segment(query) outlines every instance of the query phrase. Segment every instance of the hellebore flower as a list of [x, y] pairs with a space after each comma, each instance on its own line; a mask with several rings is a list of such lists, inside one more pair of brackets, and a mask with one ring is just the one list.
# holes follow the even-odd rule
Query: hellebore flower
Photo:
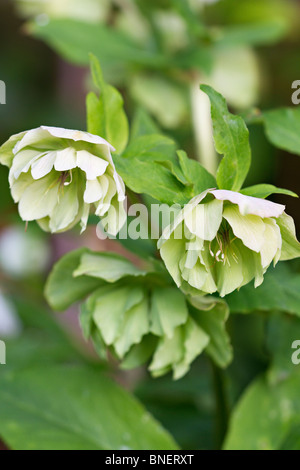
[[106, 215], [106, 230], [111, 234], [116, 235], [125, 222], [126, 215], [124, 207], [125, 189], [123, 181], [116, 171], [111, 155], [114, 148], [102, 138], [85, 132], [53, 127], [40, 126], [40, 128], [29, 130], [13, 136], [0, 148], [0, 162], [10, 168], [9, 179], [12, 196], [15, 202], [19, 204], [19, 211], [21, 218], [25, 221], [31, 221], [36, 220], [43, 230], [53, 232], [63, 232], [73, 227], [80, 221], [83, 232], [86, 227], [91, 203], [95, 205], [95, 213], [100, 217]]
[[192, 199], [181, 211], [172, 225], [166, 228], [158, 244], [162, 258], [168, 270], [178, 286], [189, 292], [196, 290], [205, 293], [211, 293], [218, 291], [222, 297], [250, 282], [254, 278], [256, 287], [263, 283], [263, 275], [273, 261], [274, 267], [278, 261], [290, 259], [300, 256], [300, 245], [296, 238], [293, 219], [284, 212], [285, 206], [262, 199], [248, 196], [228, 190], [211, 190], [206, 191]]
[[[81, 324], [85, 337], [91, 337], [100, 355], [105, 357], [107, 347], [117, 359], [121, 360], [123, 368], [131, 369], [149, 361], [149, 370], [153, 376], [160, 376], [172, 370], [175, 380], [186, 374], [195, 358], [205, 350], [215, 358], [216, 349], [212, 335], [216, 325], [226, 344], [221, 355], [217, 354], [219, 363], [223, 368], [231, 359], [231, 352], [225, 331], [225, 324], [229, 312], [226, 303], [220, 299], [209, 297], [186, 296], [175, 286], [169, 284], [170, 280], [163, 269], [155, 270], [158, 265], [148, 266], [145, 271], [136, 267], [128, 260], [115, 254], [86, 252], [82, 254], [82, 250], [78, 250], [78, 255], [73, 256], [73, 260], [78, 259], [79, 265], [71, 274], [73, 279], [80, 278], [93, 281], [91, 285], [91, 294], [82, 306], [81, 313]], [[47, 291], [51, 292], [51, 278]], [[99, 281], [99, 288], [94, 283], [95, 279]]]

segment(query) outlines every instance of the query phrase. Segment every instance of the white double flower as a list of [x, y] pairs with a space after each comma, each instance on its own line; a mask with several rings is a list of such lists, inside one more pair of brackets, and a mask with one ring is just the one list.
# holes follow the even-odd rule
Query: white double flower
[[12, 136], [0, 149], [0, 162], [10, 168], [9, 179], [11, 191], [14, 201], [18, 203], [20, 216], [25, 221], [31, 221], [36, 220], [43, 230], [54, 233], [68, 230], [80, 222], [83, 231], [86, 227], [91, 204], [95, 205], [95, 214], [102, 218], [105, 214], [106, 232], [116, 235], [126, 220], [126, 215], [124, 207], [125, 193], [125, 187], [123, 181], [116, 171], [111, 154], [114, 149], [107, 141], [100, 137], [85, 132], [53, 127], [41, 127]]

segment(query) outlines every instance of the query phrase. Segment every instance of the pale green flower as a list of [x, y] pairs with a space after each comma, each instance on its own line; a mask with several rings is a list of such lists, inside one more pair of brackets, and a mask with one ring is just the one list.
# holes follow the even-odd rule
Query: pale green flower
[[166, 228], [158, 244], [162, 258], [167, 268], [178, 286], [184, 290], [191, 291], [196, 290], [205, 293], [211, 293], [218, 291], [222, 297], [250, 282], [254, 278], [256, 287], [262, 283], [264, 274], [271, 263], [275, 265], [280, 260], [292, 259], [300, 256], [300, 245], [296, 238], [293, 219], [284, 212], [285, 206], [261, 199], [226, 190], [207, 190], [190, 201], [180, 213], [172, 225]]
[[12, 136], [0, 149], [0, 162], [10, 168], [9, 179], [12, 196], [15, 202], [19, 204], [19, 211], [21, 218], [25, 221], [31, 221], [36, 220], [43, 230], [54, 233], [66, 231], [80, 222], [83, 231], [86, 227], [91, 204], [95, 206], [95, 213], [100, 217], [105, 216], [107, 232], [116, 235], [125, 222], [126, 216], [124, 207], [125, 191], [124, 183], [116, 171], [111, 155], [113, 148], [109, 143], [100, 137], [84, 132], [59, 128], [42, 126], [38, 128]]
[[[195, 358], [205, 351], [221, 367], [227, 366], [232, 357], [230, 344], [225, 329], [225, 324], [230, 310], [223, 300], [210, 297], [185, 296], [173, 283], [165, 271], [157, 262], [145, 264], [143, 270], [135, 266], [128, 260], [113, 253], [95, 253], [82, 249], [65, 256], [59, 263], [65, 266], [78, 266], [75, 270], [64, 269], [67, 282], [82, 282], [89, 287], [90, 295], [81, 308], [81, 324], [85, 337], [92, 339], [99, 354], [105, 359], [108, 349], [122, 364], [123, 368], [130, 369], [148, 363], [152, 376], [160, 376], [171, 371], [176, 380], [186, 374]], [[52, 282], [57, 286], [56, 273], [60, 272], [59, 269], [50, 276], [46, 290], [47, 297], [51, 301], [53, 289]], [[50, 302], [53, 308], [64, 309], [70, 305], [70, 295], [62, 303]]]
[[104, 22], [108, 16], [110, 4], [110, 0], [85, 0], [84, 2], [81, 0], [17, 0], [15, 1], [18, 12], [23, 16], [28, 17], [36, 16], [38, 22], [45, 23], [51, 18], [70, 18], [91, 23]]

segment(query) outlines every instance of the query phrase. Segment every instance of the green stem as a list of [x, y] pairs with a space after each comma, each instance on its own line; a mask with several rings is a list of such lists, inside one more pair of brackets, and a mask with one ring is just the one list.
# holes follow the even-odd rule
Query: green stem
[[229, 415], [229, 405], [226, 390], [225, 378], [223, 370], [216, 366], [212, 360], [213, 381], [215, 394], [216, 406], [216, 441], [217, 449], [221, 449], [228, 429]]
[[197, 159], [211, 174], [215, 175], [218, 167], [218, 158], [214, 146], [212, 124], [210, 113], [210, 105], [208, 97], [200, 90], [201, 77], [200, 76], [193, 80], [190, 86], [190, 94], [192, 113], [193, 129], [197, 155]]

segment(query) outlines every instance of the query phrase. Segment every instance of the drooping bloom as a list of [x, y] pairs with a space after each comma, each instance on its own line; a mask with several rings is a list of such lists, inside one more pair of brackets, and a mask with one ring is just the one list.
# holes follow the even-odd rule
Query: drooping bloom
[[158, 244], [162, 258], [167, 268], [178, 286], [187, 291], [196, 290], [205, 293], [212, 293], [218, 291], [222, 297], [255, 279], [255, 287], [259, 286], [263, 281], [264, 274], [273, 261], [274, 266], [280, 260], [292, 259], [300, 256], [300, 245], [296, 238], [293, 219], [284, 212], [285, 206], [262, 199], [248, 196], [228, 190], [208, 190], [194, 198], [184, 207], [172, 225], [166, 228]]
[[[145, 265], [143, 270], [135, 266], [127, 259], [113, 253], [95, 253], [81, 250], [67, 254], [59, 263], [70, 266], [67, 260], [72, 258], [73, 268], [69, 273], [65, 270], [65, 279], [80, 280], [85, 283], [91, 294], [81, 308], [81, 325], [85, 336], [92, 339], [100, 355], [106, 358], [106, 348], [122, 363], [122, 368], [132, 369], [149, 361], [149, 369], [152, 375], [157, 377], [172, 371], [175, 380], [186, 374], [195, 358], [205, 351], [222, 367], [227, 366], [231, 359], [231, 349], [225, 330], [225, 325], [229, 311], [226, 303], [220, 299], [209, 297], [186, 296], [172, 284], [164, 269], [158, 268], [156, 264]], [[50, 275], [45, 293], [52, 308], [64, 310], [72, 302], [69, 295], [59, 299], [52, 297], [52, 283], [57, 284], [58, 269]], [[221, 353], [213, 337], [216, 326], [221, 338]], [[77, 263], [77, 268], [73, 270]]]
[[106, 230], [113, 235], [117, 234], [124, 223], [126, 216], [124, 207], [125, 189], [123, 181], [116, 171], [111, 154], [114, 149], [109, 143], [102, 138], [85, 132], [53, 127], [41, 127], [12, 136], [0, 149], [0, 162], [10, 168], [9, 179], [12, 196], [15, 202], [19, 204], [19, 211], [21, 218], [25, 221], [31, 221], [36, 220], [43, 230], [54, 233], [66, 231], [80, 222], [83, 231], [85, 230], [90, 210], [91, 203], [95, 206], [95, 213], [100, 217], [106, 216]]

